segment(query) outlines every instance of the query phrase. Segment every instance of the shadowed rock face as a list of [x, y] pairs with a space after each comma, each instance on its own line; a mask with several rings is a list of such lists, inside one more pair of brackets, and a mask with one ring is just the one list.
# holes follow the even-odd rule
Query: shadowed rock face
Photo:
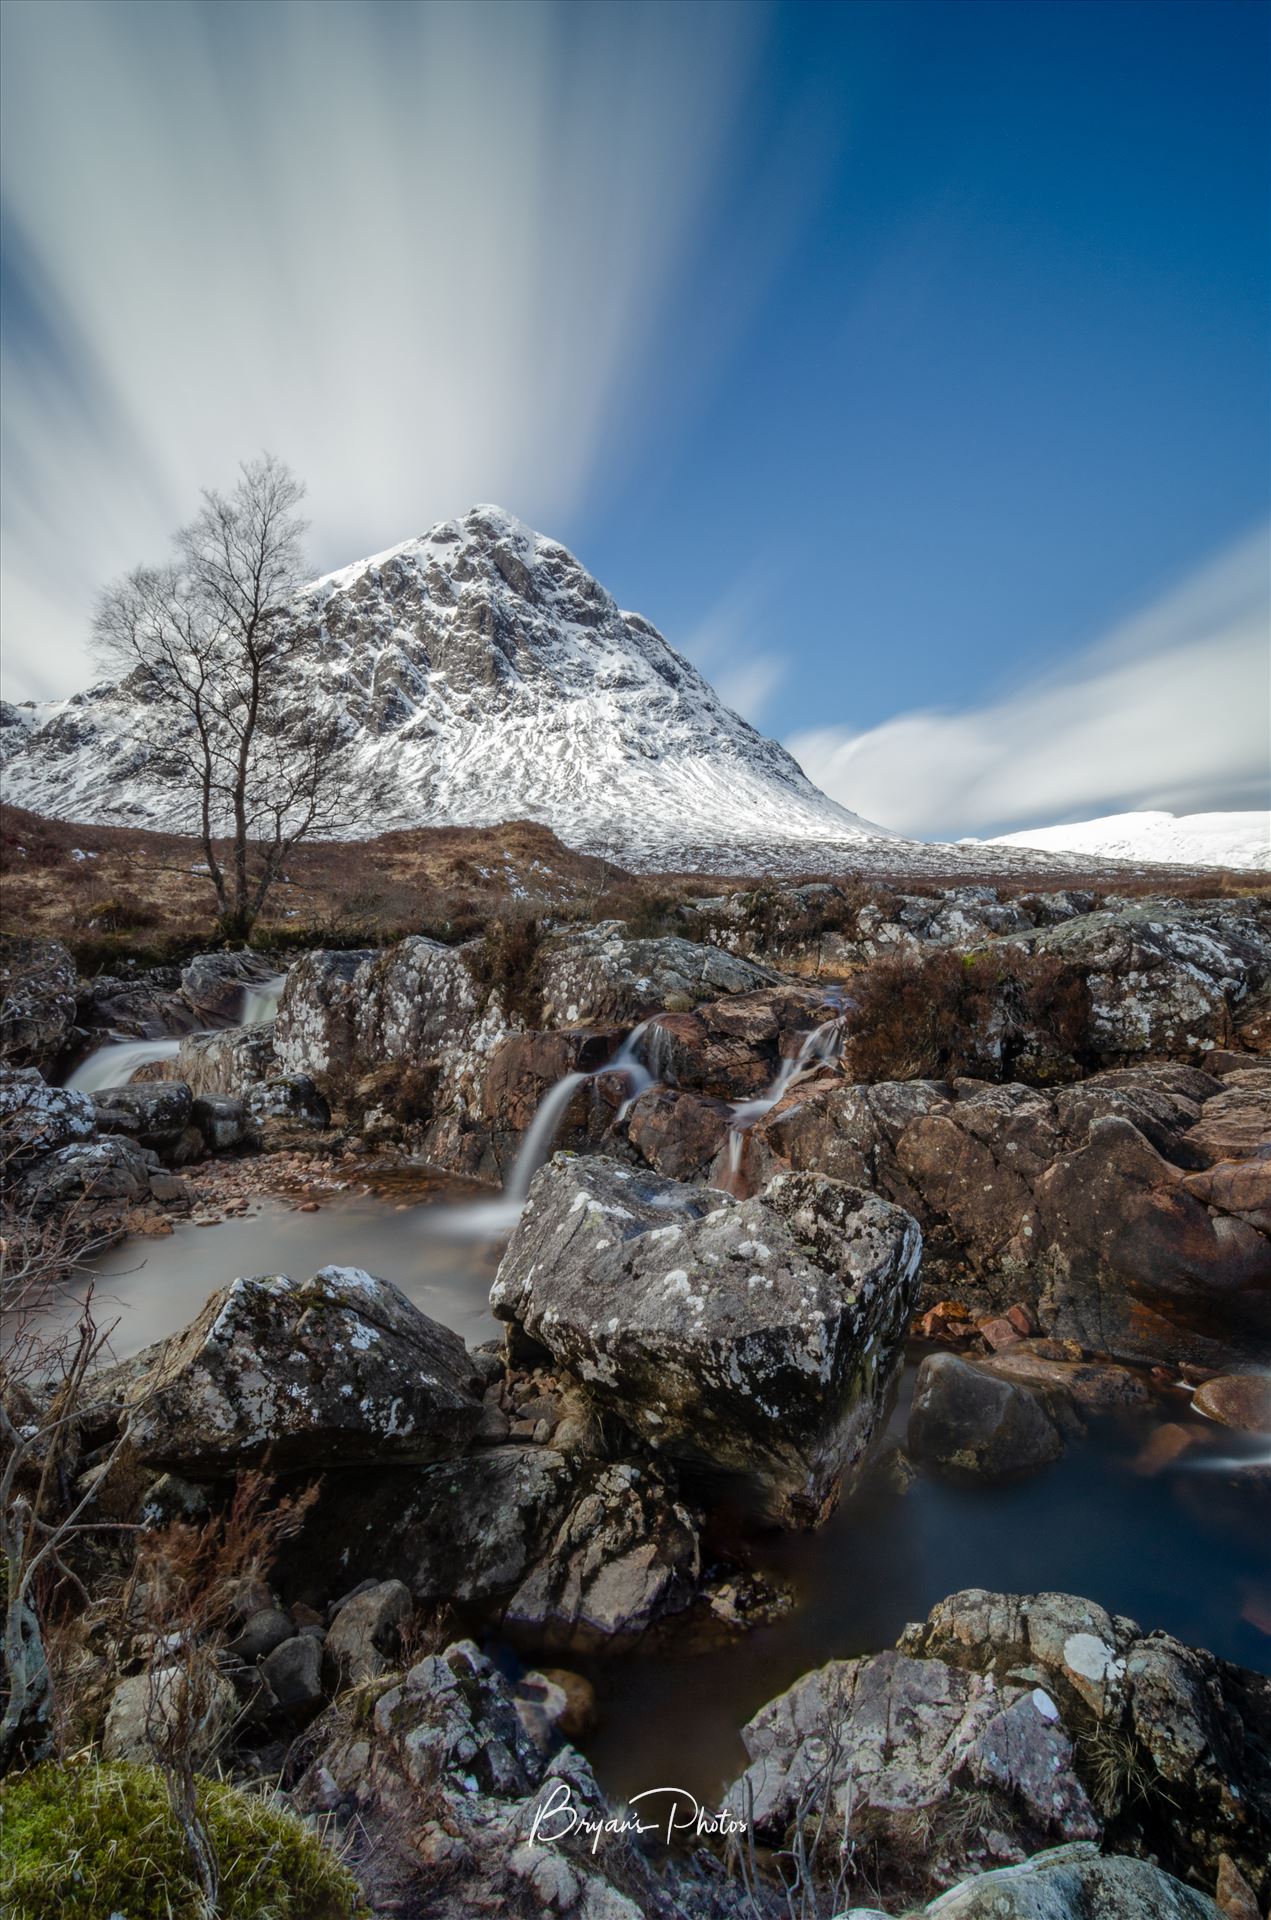
[[876, 1197], [815, 1176], [780, 1178], [754, 1199], [738, 1204], [715, 1190], [685, 1187], [606, 1160], [557, 1158], [537, 1178], [492, 1290], [492, 1305], [581, 1379], [598, 1407], [615, 1415], [655, 1451], [709, 1473], [735, 1476], [761, 1514], [785, 1524], [814, 1525], [828, 1511], [866, 1448], [897, 1364], [914, 1301], [921, 1237], [912, 1219]]
[[355, 1269], [332, 1267], [299, 1284], [282, 1275], [239, 1279], [212, 1298], [189, 1328], [100, 1382], [103, 1397], [123, 1388], [132, 1448], [139, 1459], [195, 1473], [224, 1474], [266, 1459], [280, 1470], [303, 1469], [361, 1460], [432, 1460], [463, 1452], [481, 1416], [471, 1365], [461, 1339], [422, 1314], [394, 1286]]

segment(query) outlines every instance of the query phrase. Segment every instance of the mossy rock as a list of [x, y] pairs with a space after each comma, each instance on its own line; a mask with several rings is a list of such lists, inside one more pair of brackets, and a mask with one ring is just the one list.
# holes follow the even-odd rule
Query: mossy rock
[[[0, 1912], [9, 1920], [169, 1920], [201, 1920], [204, 1910], [179, 1827], [171, 1812], [163, 1779], [156, 1769], [113, 1762], [65, 1767], [47, 1764], [0, 1782]], [[366, 1911], [352, 1876], [306, 1825], [276, 1804], [219, 1782], [202, 1780], [196, 1796], [220, 1864], [219, 1920], [364, 1920]]]

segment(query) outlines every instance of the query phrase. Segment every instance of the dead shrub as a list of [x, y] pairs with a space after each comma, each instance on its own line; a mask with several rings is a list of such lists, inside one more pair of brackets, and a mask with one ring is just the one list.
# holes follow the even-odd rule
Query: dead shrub
[[531, 914], [508, 913], [494, 918], [467, 957], [468, 965], [486, 1004], [497, 994], [507, 1015], [520, 1017], [528, 1028], [537, 1028], [542, 1022], [541, 992], [536, 979], [538, 953], [543, 936], [538, 918]]
[[1089, 992], [1082, 970], [1055, 956], [1005, 946], [964, 953], [949, 950], [880, 960], [854, 976], [846, 1062], [854, 1078], [864, 1082], [965, 1077], [1043, 1085], [1072, 1081], [1091, 1066]]

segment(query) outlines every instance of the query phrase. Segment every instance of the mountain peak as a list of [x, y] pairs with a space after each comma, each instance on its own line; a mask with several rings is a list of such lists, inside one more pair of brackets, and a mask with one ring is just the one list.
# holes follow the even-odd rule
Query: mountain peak
[[[300, 713], [331, 712], [356, 735], [362, 764], [392, 763], [402, 796], [391, 817], [354, 821], [359, 834], [399, 825], [490, 825], [515, 816], [540, 820], [570, 844], [646, 864], [674, 865], [685, 850], [719, 846], [724, 865], [758, 842], [788, 848], [793, 859], [809, 843], [851, 846], [888, 836], [819, 793], [786, 751], [732, 712], [691, 664], [639, 614], [625, 613], [571, 552], [494, 503], [482, 503], [418, 536], [314, 580], [295, 596], [289, 667]], [[129, 690], [121, 685], [35, 712], [14, 734], [6, 781], [17, 804], [80, 820], [166, 822], [172, 795], [149, 777]]]

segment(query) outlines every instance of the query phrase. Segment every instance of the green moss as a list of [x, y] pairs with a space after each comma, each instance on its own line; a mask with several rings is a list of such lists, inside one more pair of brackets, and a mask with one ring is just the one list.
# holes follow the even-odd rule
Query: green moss
[[[0, 1783], [0, 1911], [11, 1920], [102, 1920], [117, 1913], [129, 1920], [199, 1920], [203, 1909], [161, 1776], [152, 1768], [113, 1762], [66, 1767], [44, 1765]], [[277, 1805], [210, 1779], [199, 1783], [198, 1800], [221, 1866], [220, 1920], [357, 1920], [365, 1914], [354, 1879], [307, 1826]]]

